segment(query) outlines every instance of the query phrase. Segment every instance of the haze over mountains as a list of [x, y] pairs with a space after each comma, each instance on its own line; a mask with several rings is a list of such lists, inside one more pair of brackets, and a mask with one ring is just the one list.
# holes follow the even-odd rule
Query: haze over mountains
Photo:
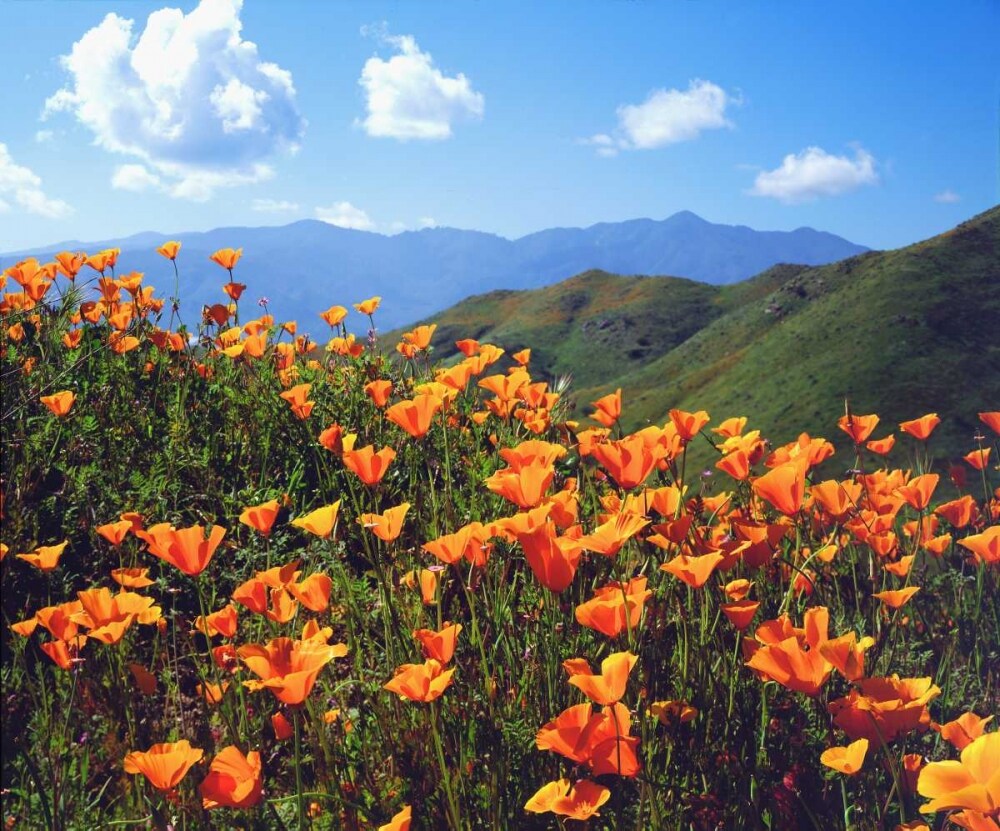
[[150, 231], [119, 240], [88, 242], [68, 241], [33, 250], [0, 255], [4, 267], [27, 253], [47, 258], [61, 250], [95, 251], [108, 246], [121, 247], [120, 269], [142, 271], [161, 294], [172, 294], [173, 270], [154, 249], [171, 238], [183, 242], [179, 261], [184, 319], [193, 324], [192, 311], [225, 298], [220, 289], [226, 275], [207, 256], [222, 247], [244, 248], [235, 279], [248, 285], [249, 304], [268, 296], [271, 310], [279, 320], [294, 319], [307, 331], [318, 331], [316, 314], [332, 304], [349, 305], [374, 294], [385, 298], [375, 322], [382, 329], [409, 324], [474, 294], [496, 289], [531, 289], [549, 285], [592, 268], [623, 274], [674, 275], [722, 286], [748, 278], [778, 263], [817, 265], [836, 261], [868, 250], [833, 234], [802, 228], [790, 232], [754, 230], [748, 227], [714, 224], [686, 211], [662, 220], [640, 219], [581, 228], [553, 228], [512, 240], [483, 232], [445, 228], [424, 229], [391, 236], [337, 227], [317, 220], [304, 220], [280, 227], [222, 228], [204, 232], [163, 234]]

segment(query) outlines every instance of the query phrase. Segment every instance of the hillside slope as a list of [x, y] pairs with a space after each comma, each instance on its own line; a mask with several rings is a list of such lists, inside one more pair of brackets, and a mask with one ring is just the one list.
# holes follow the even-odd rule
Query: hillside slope
[[[823, 267], [778, 266], [738, 285], [715, 287], [669, 278], [625, 278], [594, 271], [542, 290], [472, 298], [434, 318], [440, 325], [435, 342], [446, 356], [455, 337], [479, 337], [510, 348], [534, 346], [533, 368], [544, 377], [572, 371], [574, 398], [582, 405], [619, 386], [624, 387], [626, 427], [664, 420], [669, 408], [708, 409], [715, 417], [753, 413], [757, 426], [778, 443], [793, 439], [792, 430], [805, 429], [824, 435], [833, 434], [832, 414], [842, 411], [845, 397], [856, 412], [878, 412], [884, 419], [877, 436], [895, 430], [899, 421], [935, 410], [948, 416], [933, 438], [938, 452], [953, 456], [973, 449], [977, 412], [1000, 406], [1000, 210], [995, 208], [938, 237], [895, 251], [871, 252]], [[581, 306], [568, 311], [570, 297], [586, 297]]]

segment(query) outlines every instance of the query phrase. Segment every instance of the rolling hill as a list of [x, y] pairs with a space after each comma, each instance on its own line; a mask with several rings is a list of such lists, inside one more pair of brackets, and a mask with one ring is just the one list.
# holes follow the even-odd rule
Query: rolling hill
[[878, 412], [883, 420], [876, 437], [898, 429], [898, 422], [934, 410], [947, 417], [932, 440], [936, 451], [955, 457], [975, 448], [976, 412], [1000, 407], [1000, 208], [996, 207], [939, 236], [899, 250], [867, 253], [821, 267], [775, 266], [749, 280], [729, 286], [714, 286], [676, 278], [623, 277], [592, 270], [553, 286], [522, 292], [495, 292], [468, 299], [432, 319], [439, 324], [434, 341], [438, 357], [450, 357], [456, 337], [475, 337], [513, 350], [531, 345], [533, 371], [541, 378], [573, 373], [572, 397], [582, 405], [620, 386], [624, 391], [626, 428], [663, 420], [671, 407], [706, 409], [716, 417], [747, 414], [774, 442], [790, 441], [802, 430], [829, 437], [837, 432], [833, 422], [848, 398], [855, 413]]
[[173, 268], [154, 251], [163, 242], [176, 238], [184, 244], [178, 262], [185, 308], [195, 310], [220, 300], [224, 273], [208, 260], [209, 253], [224, 247], [244, 248], [235, 276], [250, 287], [247, 296], [251, 304], [266, 295], [272, 312], [281, 320], [295, 319], [307, 329], [315, 327], [317, 312], [333, 304], [349, 305], [373, 294], [386, 298], [376, 322], [382, 328], [404, 325], [485, 290], [538, 288], [594, 267], [626, 274], [675, 274], [719, 285], [745, 279], [778, 262], [826, 263], [867, 250], [836, 236], [803, 227], [792, 232], [768, 232], [710, 223], [687, 211], [661, 221], [646, 219], [600, 224], [584, 229], [549, 229], [514, 240], [476, 231], [437, 227], [390, 236], [342, 228], [310, 219], [279, 227], [223, 228], [197, 233], [143, 233], [123, 240], [87, 242], [67, 241], [38, 249], [0, 255], [0, 269], [29, 254], [48, 259], [61, 250], [93, 252], [109, 246], [121, 247], [121, 267], [146, 273], [148, 281], [162, 290], [173, 287]]

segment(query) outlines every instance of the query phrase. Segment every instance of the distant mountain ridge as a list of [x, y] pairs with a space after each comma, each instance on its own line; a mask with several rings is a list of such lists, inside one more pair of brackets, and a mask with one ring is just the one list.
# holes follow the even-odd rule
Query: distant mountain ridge
[[49, 257], [63, 249], [92, 251], [111, 246], [122, 248], [121, 268], [145, 272], [148, 281], [162, 290], [174, 280], [171, 268], [154, 250], [167, 239], [180, 239], [181, 296], [187, 310], [220, 300], [221, 273], [207, 256], [221, 247], [242, 247], [245, 253], [236, 270], [236, 279], [248, 284], [251, 302], [266, 295], [277, 318], [295, 320], [313, 330], [317, 312], [333, 304], [349, 305], [373, 294], [386, 298], [375, 323], [382, 329], [407, 324], [447, 307], [472, 294], [497, 289], [528, 289], [549, 285], [591, 268], [626, 274], [670, 274], [717, 285], [740, 282], [778, 263], [825, 264], [869, 250], [835, 235], [803, 227], [793, 231], [757, 231], [748, 227], [713, 224], [686, 210], [663, 220], [640, 219], [575, 228], [551, 228], [513, 240], [483, 232], [441, 227], [386, 236], [377, 233], [341, 228], [316, 220], [302, 220], [284, 226], [220, 228], [205, 232], [167, 234], [144, 232], [119, 240], [91, 242], [71, 241], [0, 255], [4, 267], [25, 254]]

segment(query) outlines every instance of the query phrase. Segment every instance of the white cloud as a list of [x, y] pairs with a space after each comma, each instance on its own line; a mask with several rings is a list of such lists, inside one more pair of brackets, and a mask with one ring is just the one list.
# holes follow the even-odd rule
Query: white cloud
[[0, 199], [0, 213], [8, 213], [11, 209], [10, 205], [2, 199]]
[[15, 163], [5, 143], [0, 142], [0, 211], [6, 212], [12, 208], [7, 199], [13, 199], [14, 203], [26, 212], [51, 219], [59, 219], [71, 215], [74, 209], [65, 201], [48, 197], [42, 189], [42, 180], [28, 168]]
[[390, 36], [382, 32], [377, 35], [382, 42], [396, 49], [397, 53], [386, 61], [375, 55], [365, 62], [359, 82], [365, 92], [368, 116], [360, 124], [369, 136], [401, 139], [441, 140], [451, 137], [453, 123], [465, 119], [481, 119], [484, 111], [484, 96], [473, 89], [470, 81], [462, 72], [450, 78], [436, 68], [431, 54], [421, 51], [413, 36]]
[[364, 210], [354, 206], [349, 202], [343, 201], [332, 204], [328, 207], [316, 207], [315, 212], [318, 219], [339, 227], [358, 230], [371, 231], [375, 230], [375, 224]]
[[784, 158], [781, 166], [771, 171], [763, 171], [758, 174], [749, 193], [756, 196], [772, 197], [789, 204], [813, 200], [822, 196], [835, 196], [855, 190], [863, 186], [877, 183], [876, 161], [872, 155], [859, 146], [855, 150], [854, 158], [829, 154], [819, 147], [809, 147], [797, 154], [788, 154]]
[[118, 167], [111, 180], [112, 187], [116, 189], [137, 192], [142, 192], [153, 189], [160, 189], [161, 181], [159, 177], [140, 164], [126, 164]]
[[420, 217], [418, 221], [418, 227], [422, 229], [432, 228], [436, 228], [438, 225], [437, 221], [432, 217]]
[[726, 108], [741, 102], [713, 82], [696, 79], [690, 82], [687, 91], [660, 88], [651, 92], [642, 104], [626, 104], [617, 108], [618, 124], [613, 136], [602, 132], [581, 141], [596, 148], [598, 154], [607, 157], [615, 156], [620, 150], [653, 149], [680, 142], [696, 139], [705, 130], [733, 127], [726, 117]]
[[67, 111], [93, 132], [95, 144], [108, 151], [140, 159], [150, 176], [159, 178], [162, 190], [176, 197], [205, 201], [215, 189], [260, 181], [274, 174], [264, 160], [278, 152], [294, 152], [306, 126], [298, 112], [291, 74], [276, 65], [261, 60], [256, 44], [241, 37], [241, 0], [204, 0], [186, 16], [180, 9], [164, 8], [150, 14], [138, 36], [134, 32], [134, 21], [109, 13], [99, 25], [86, 32], [61, 59], [70, 81], [46, 100], [43, 118]]
[[38, 143], [44, 143], [52, 141], [54, 137], [54, 132], [50, 130], [40, 130], [35, 132], [35, 141]]
[[274, 213], [299, 211], [299, 207], [298, 203], [267, 198], [257, 198], [252, 201], [251, 206], [252, 210], [259, 212], [272, 212]]
[[958, 203], [961, 199], [960, 195], [950, 189], [947, 189], [933, 196], [934, 201], [943, 204], [953, 204]]

